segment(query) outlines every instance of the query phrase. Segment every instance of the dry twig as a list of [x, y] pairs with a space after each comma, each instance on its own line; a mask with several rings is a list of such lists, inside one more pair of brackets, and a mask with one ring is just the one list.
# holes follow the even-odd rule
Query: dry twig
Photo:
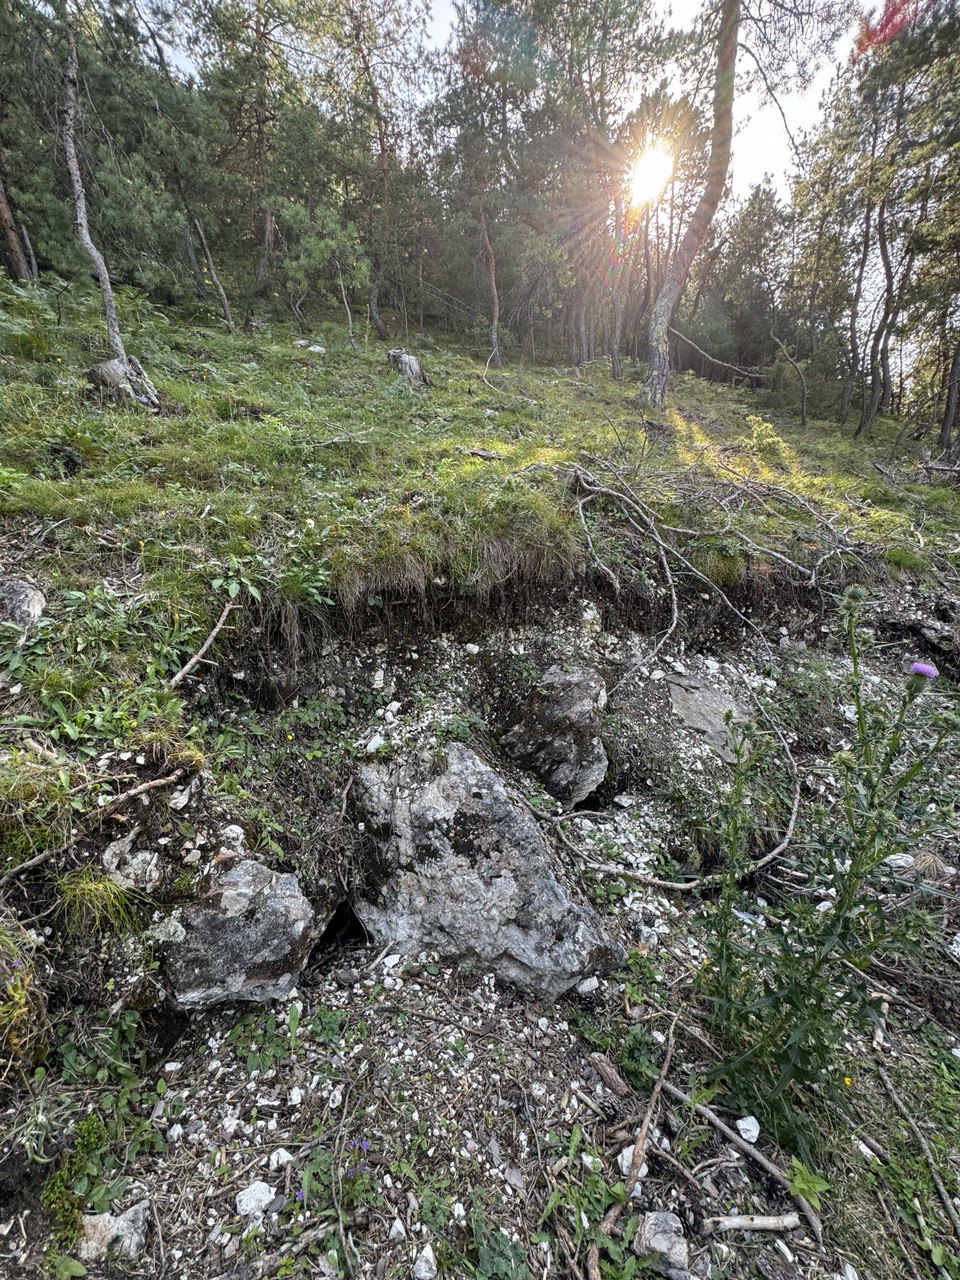
[[216, 624], [199, 650], [171, 679], [169, 685], [171, 689], [176, 688], [181, 682], [196, 666], [203, 658], [225, 624], [230, 614], [235, 608], [239, 607], [236, 601], [230, 599], [224, 608]]

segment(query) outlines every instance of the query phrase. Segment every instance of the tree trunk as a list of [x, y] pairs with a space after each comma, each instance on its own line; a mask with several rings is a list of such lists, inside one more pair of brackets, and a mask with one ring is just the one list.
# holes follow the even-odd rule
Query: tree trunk
[[109, 275], [104, 258], [90, 236], [86, 199], [76, 146], [76, 129], [78, 93], [78, 57], [74, 29], [67, 23], [68, 60], [65, 72], [65, 102], [62, 112], [62, 136], [74, 207], [74, 219], [79, 240], [91, 262], [101, 293], [104, 307], [108, 345], [113, 358], [126, 362], [126, 353], [120, 332], [119, 319]]
[[39, 280], [39, 272], [36, 258], [26, 224], [21, 223], [20, 229], [27, 256], [29, 261], [31, 278], [34, 282]]
[[184, 248], [190, 272], [193, 278], [198, 296], [202, 299], [206, 299], [207, 295], [206, 284], [196, 254], [190, 228], [190, 218], [187, 210], [183, 207], [182, 212], [184, 220], [183, 231]]
[[380, 283], [376, 280], [370, 285], [369, 296], [369, 307], [371, 322], [379, 338], [384, 341], [388, 338], [388, 331], [379, 313], [378, 307]]
[[953, 432], [956, 424], [960, 397], [960, 337], [955, 347], [947, 385], [947, 392], [939, 439], [939, 446], [947, 455], [952, 455], [954, 451]]
[[62, 110], [62, 137], [74, 208], [75, 223], [79, 240], [91, 262], [100, 290], [104, 308], [107, 339], [112, 358], [87, 372], [93, 384], [118, 399], [133, 397], [153, 408], [159, 407], [159, 396], [137, 360], [127, 356], [120, 332], [118, 313], [106, 263], [90, 234], [86, 200], [76, 145], [79, 65], [75, 33], [70, 23], [65, 21], [68, 57], [64, 75], [65, 101]]
[[6, 195], [3, 182], [2, 172], [0, 172], [0, 221], [6, 244], [9, 266], [14, 279], [25, 282], [31, 279], [31, 275], [16, 226]]
[[611, 375], [614, 381], [622, 380], [623, 372], [620, 354], [624, 312], [623, 289], [621, 278], [624, 237], [624, 217], [623, 202], [618, 190], [614, 197], [614, 214], [615, 220], [612, 269], [611, 276], [612, 329], [610, 337]]
[[494, 368], [501, 368], [501, 357], [499, 341], [499, 325], [500, 303], [496, 275], [496, 261], [493, 248], [489, 236], [481, 199], [479, 219], [482, 239], [487, 266], [488, 278], [491, 295], [491, 322], [490, 331], [491, 351], [490, 362]]
[[737, 41], [741, 17], [741, 0], [722, 0], [717, 51], [710, 154], [704, 191], [676, 252], [666, 271], [664, 282], [654, 306], [649, 325], [649, 367], [646, 389], [651, 405], [660, 408], [664, 407], [669, 371], [669, 331], [674, 313], [693, 262], [704, 242], [720, 202], [728, 173], [732, 144]]
[[797, 360], [791, 356], [785, 345], [771, 328], [770, 335], [775, 344], [782, 353], [797, 375], [801, 389], [801, 428], [807, 428], [808, 391], [806, 379], [802, 368]]
[[880, 357], [882, 384], [882, 390], [879, 411], [885, 414], [889, 414], [892, 408], [893, 400], [893, 383], [890, 364], [889, 349], [891, 335], [889, 326], [884, 334], [880, 352]]
[[341, 296], [345, 310], [348, 327], [348, 337], [352, 349], [356, 350], [356, 344], [354, 336], [352, 311], [349, 302], [343, 279], [341, 266], [338, 260], [334, 259], [338, 274], [338, 279]]
[[206, 266], [207, 273], [218, 299], [223, 317], [229, 331], [234, 333], [234, 323], [231, 310], [227, 296], [217, 275], [209, 246], [201, 222], [196, 218], [194, 222], [200, 242]]

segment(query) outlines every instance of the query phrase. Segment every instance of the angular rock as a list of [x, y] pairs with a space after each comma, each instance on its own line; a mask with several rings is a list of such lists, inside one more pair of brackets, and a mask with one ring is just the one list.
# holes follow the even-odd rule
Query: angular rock
[[598, 671], [582, 666], [553, 666], [544, 672], [528, 701], [522, 722], [510, 730], [501, 741], [504, 748], [517, 763], [533, 772], [556, 798], [569, 805], [580, 803], [598, 788], [606, 775], [608, 760], [601, 738], [600, 712], [606, 703], [606, 688]]
[[42, 592], [30, 582], [20, 579], [0, 579], [0, 622], [11, 622], [20, 627], [27, 627], [38, 621], [47, 603]]
[[673, 711], [687, 729], [697, 734], [723, 759], [728, 762], [733, 760], [732, 739], [724, 717], [730, 712], [734, 719], [743, 719], [743, 712], [728, 695], [708, 684], [689, 677], [670, 677], [668, 684]]
[[607, 934], [596, 912], [564, 883], [551, 852], [533, 817], [512, 799], [500, 777], [466, 745], [454, 742], [447, 747], [447, 767], [440, 775], [425, 779], [415, 765], [367, 765], [359, 771], [357, 792], [371, 832], [379, 838], [379, 859], [367, 868], [367, 888], [353, 901], [356, 914], [378, 945], [389, 944], [404, 954], [430, 950], [449, 958], [470, 960], [523, 988], [552, 999], [593, 972], [606, 972], [622, 960], [622, 950]]
[[115, 1216], [109, 1212], [83, 1216], [77, 1254], [81, 1261], [94, 1261], [105, 1256], [110, 1249], [114, 1249], [124, 1258], [137, 1259], [145, 1248], [150, 1214], [150, 1200], [143, 1200], [133, 1205], [122, 1214]]
[[415, 1280], [435, 1280], [438, 1274], [438, 1270], [432, 1246], [427, 1244], [417, 1258], [412, 1273]]
[[244, 858], [231, 864], [224, 861], [216, 871], [208, 894], [197, 903], [168, 919], [162, 937], [165, 970], [175, 1003], [182, 1009], [200, 1009], [231, 1001], [262, 1002], [285, 997], [291, 991], [308, 956], [313, 940], [314, 910], [301, 892], [296, 875], [275, 873], [253, 859]]
[[275, 1192], [268, 1184], [261, 1180], [256, 1180], [236, 1195], [236, 1213], [241, 1216], [252, 1216], [263, 1213], [275, 1198]]
[[160, 851], [136, 847], [141, 828], [137, 825], [127, 835], [109, 843], [102, 856], [104, 868], [121, 887], [149, 892], [158, 886], [162, 877]]
[[686, 1274], [688, 1265], [688, 1246], [683, 1234], [682, 1223], [677, 1215], [667, 1212], [648, 1212], [643, 1215], [633, 1243], [634, 1250], [640, 1257], [651, 1257], [655, 1271], [662, 1275]]

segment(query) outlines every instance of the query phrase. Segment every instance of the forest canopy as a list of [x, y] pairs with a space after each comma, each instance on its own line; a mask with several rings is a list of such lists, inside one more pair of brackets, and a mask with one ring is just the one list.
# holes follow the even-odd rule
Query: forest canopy
[[[426, 3], [362, 0], [311, 7], [298, 0], [232, 0], [179, 4], [4, 0], [0, 8], [0, 224], [4, 267], [16, 279], [101, 277], [78, 232], [77, 190], [84, 196], [90, 238], [112, 282], [144, 289], [156, 302], [210, 308], [229, 327], [285, 316], [305, 330], [309, 317], [337, 310], [346, 325], [365, 323], [381, 338], [401, 340], [425, 325], [469, 341], [496, 366], [505, 355], [575, 365], [604, 357], [619, 380], [626, 359], [649, 366], [647, 395], [661, 404], [670, 367], [761, 386], [784, 405], [869, 432], [878, 414], [905, 413], [946, 452], [955, 451], [960, 351], [960, 24], [954, 3], [892, 0], [868, 16], [830, 0], [778, 4], [732, 0], [706, 6], [693, 31], [673, 29], [649, 0], [529, 0], [459, 4], [441, 48]], [[803, 85], [834, 57], [855, 23], [853, 53], [837, 67], [815, 124], [770, 164], [793, 175], [787, 197], [768, 181], [735, 198], [729, 180], [734, 101], [746, 95], [758, 101]]]

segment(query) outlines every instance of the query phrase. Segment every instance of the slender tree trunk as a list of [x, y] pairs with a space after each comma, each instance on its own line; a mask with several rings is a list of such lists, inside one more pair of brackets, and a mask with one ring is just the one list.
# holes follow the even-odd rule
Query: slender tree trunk
[[952, 455], [955, 450], [953, 434], [956, 425], [960, 398], [960, 338], [958, 338], [955, 348], [948, 378], [946, 399], [939, 437], [939, 446], [947, 455]]
[[884, 334], [881, 345], [880, 354], [882, 389], [879, 411], [885, 414], [889, 414], [891, 410], [893, 401], [893, 382], [891, 374], [889, 348], [891, 336], [889, 325]]
[[342, 299], [346, 315], [348, 327], [348, 336], [351, 348], [356, 349], [356, 344], [354, 336], [352, 311], [349, 302], [344, 283], [341, 266], [338, 260], [334, 259], [338, 274], [338, 281]]
[[2, 168], [0, 168], [0, 222], [6, 243], [8, 262], [13, 278], [19, 281], [27, 281], [32, 278], [5, 191], [3, 180]]
[[76, 146], [76, 126], [78, 106], [78, 57], [75, 33], [68, 21], [66, 26], [68, 57], [64, 78], [65, 84], [65, 102], [62, 111], [62, 137], [74, 208], [74, 219], [79, 240], [91, 262], [103, 300], [108, 344], [112, 357], [126, 364], [127, 357], [120, 331], [119, 318], [107, 267], [102, 254], [93, 241], [89, 229], [86, 198]]
[[863, 284], [870, 246], [870, 231], [873, 215], [873, 202], [868, 199], [865, 211], [860, 253], [849, 319], [849, 365], [842, 387], [839, 420], [840, 425], [845, 424], [849, 415], [853, 387], [860, 369], [861, 359], [858, 330], [859, 312], [863, 289]]
[[611, 374], [614, 381], [622, 380], [623, 372], [620, 354], [624, 311], [622, 272], [623, 268], [622, 260], [624, 240], [624, 214], [622, 198], [618, 190], [614, 197], [614, 215], [615, 219], [611, 276], [612, 329], [610, 339]]
[[692, 264], [703, 244], [720, 202], [728, 173], [732, 144], [737, 42], [741, 16], [741, 0], [722, 0], [717, 52], [710, 154], [704, 191], [676, 252], [668, 267], [662, 288], [654, 306], [649, 325], [649, 368], [646, 387], [650, 403], [656, 407], [664, 406], [669, 373], [669, 331], [674, 313]]
[[190, 228], [190, 220], [188, 210], [184, 207], [182, 211], [184, 220], [183, 231], [184, 248], [189, 268], [194, 281], [198, 296], [202, 299], [207, 298], [207, 292], [205, 280], [197, 258]]
[[33, 281], [39, 281], [39, 272], [36, 258], [26, 224], [21, 223], [20, 229], [27, 256], [29, 261], [31, 277]]
[[771, 327], [770, 336], [776, 345], [795, 372], [799, 380], [801, 391], [801, 426], [806, 429], [807, 423], [808, 397], [807, 382], [802, 368], [798, 361], [792, 356], [785, 345]]
[[494, 368], [500, 368], [502, 363], [499, 340], [499, 326], [500, 304], [496, 273], [496, 259], [488, 231], [481, 197], [479, 209], [479, 220], [484, 251], [486, 259], [488, 278], [491, 296], [491, 321], [490, 330], [491, 352], [490, 360]]
[[379, 313], [379, 296], [380, 284], [379, 280], [374, 280], [371, 284], [369, 292], [369, 303], [370, 319], [376, 333], [381, 340], [386, 340], [388, 336], [388, 330]]
[[234, 323], [231, 310], [227, 296], [216, 272], [211, 252], [200, 219], [195, 219], [194, 223], [200, 242], [206, 266], [207, 273], [218, 299], [223, 317], [229, 331], [234, 333]]

